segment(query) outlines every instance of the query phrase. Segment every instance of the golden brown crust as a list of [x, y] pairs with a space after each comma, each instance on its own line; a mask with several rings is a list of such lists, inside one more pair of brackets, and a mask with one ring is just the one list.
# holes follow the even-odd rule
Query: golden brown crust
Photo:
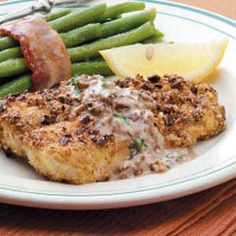
[[[94, 125], [93, 118], [84, 116], [83, 112], [84, 108], [78, 98], [73, 98], [67, 91], [63, 83], [60, 88], [55, 90], [46, 90], [39, 92], [23, 94], [19, 96], [10, 96], [0, 101], [0, 132], [1, 144], [19, 156], [27, 157], [31, 165], [41, 174], [50, 179], [58, 181], [66, 181], [72, 183], [78, 184], [105, 180], [118, 168], [120, 163], [124, 162], [129, 157], [130, 153], [129, 147], [130, 143], [114, 135], [102, 135], [92, 126]], [[126, 80], [115, 82], [119, 87], [124, 88], [128, 87], [134, 89], [148, 92], [152, 97], [155, 105], [151, 108], [155, 114], [156, 127], [163, 136], [167, 147], [177, 147], [190, 146], [194, 144], [199, 140], [208, 138], [217, 134], [225, 129], [225, 114], [224, 107], [218, 104], [216, 91], [208, 85], [202, 83], [194, 84], [184, 81], [181, 77], [175, 76], [166, 76], [162, 78], [155, 76], [149, 78], [149, 81], [145, 81], [138, 75], [136, 79], [127, 78]], [[73, 107], [77, 107], [76, 112], [72, 111]]]
[[102, 136], [93, 131], [92, 127], [85, 127], [80, 117], [70, 117], [72, 106], [78, 104], [77, 99], [73, 99], [66, 94], [62, 94], [60, 90], [43, 90], [45, 91], [25, 94], [15, 97], [10, 96], [1, 101], [0, 120], [0, 130], [1, 144], [7, 149], [11, 149], [12, 153], [22, 157], [27, 157], [29, 162], [35, 169], [38, 172], [49, 179], [57, 181], [66, 181], [71, 183], [80, 184], [105, 180], [109, 177], [111, 172], [115, 170], [119, 163], [129, 156], [129, 146], [125, 141], [118, 140], [111, 136], [107, 137]]
[[[29, 164], [39, 173], [48, 179], [56, 181], [64, 181], [76, 184], [81, 184], [90, 182], [103, 181], [109, 178], [110, 175], [117, 167], [129, 154], [129, 149], [126, 142], [123, 142], [112, 137], [109, 140], [105, 145], [97, 145], [91, 140], [87, 134], [80, 135], [72, 133], [77, 129], [77, 122], [61, 122], [47, 127], [36, 129], [31, 133], [27, 132], [23, 134], [15, 131], [14, 128], [6, 124], [2, 124], [4, 130], [2, 134], [5, 138], [2, 142], [3, 146], [10, 148], [13, 153], [28, 158]], [[69, 140], [65, 143], [61, 143], [61, 138], [66, 136], [69, 133], [71, 133]]]
[[123, 81], [118, 81], [118, 84], [122, 87], [133, 87], [134, 89], [149, 90], [156, 102], [156, 124], [158, 129], [165, 138], [166, 146], [171, 147], [185, 147], [194, 145], [197, 141], [206, 139], [216, 135], [224, 130], [226, 126], [225, 119], [225, 111], [224, 107], [219, 105], [217, 93], [211, 86], [205, 83], [193, 83], [185, 81], [182, 77], [174, 75], [170, 76], [167, 75], [162, 78], [158, 76], [149, 77], [149, 82], [145, 81], [139, 75], [135, 80], [130, 78]]

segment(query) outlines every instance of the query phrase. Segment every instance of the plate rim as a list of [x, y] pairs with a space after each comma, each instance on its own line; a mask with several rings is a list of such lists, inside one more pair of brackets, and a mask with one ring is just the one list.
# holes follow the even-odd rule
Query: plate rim
[[[15, 196], [8, 194], [14, 203], [13, 204], [33, 206], [40, 207], [44, 207], [50, 201], [51, 207], [47, 207], [45, 208], [64, 209], [78, 209], [82, 209], [86, 206], [87, 207], [83, 209], [96, 209], [115, 208], [119, 207], [132, 206], [150, 203], [157, 202], [155, 196], [149, 194], [149, 192], [159, 189], [164, 189], [165, 187], [156, 186], [150, 187], [140, 190], [134, 190], [130, 192], [112, 193], [104, 195], [105, 194], [89, 195], [70, 195], [53, 193], [33, 192], [25, 190], [21, 190], [16, 188], [10, 188], [4, 187], [0, 184], [0, 192], [5, 191], [5, 193], [12, 192], [16, 194]], [[231, 176], [227, 175], [227, 169], [232, 168], [236, 171], [236, 160], [227, 165], [220, 165], [218, 168], [214, 167], [208, 168], [211, 170], [204, 170], [194, 174], [184, 181], [184, 180], [171, 184], [181, 186], [185, 183], [194, 185], [192, 187], [188, 187], [186, 192], [181, 194], [177, 197], [184, 196], [213, 187], [236, 177], [236, 174], [232, 174]], [[210, 11], [195, 7], [185, 4], [160, 0], [137, 0], [135, 1], [164, 5], [172, 7], [179, 8], [202, 15], [212, 18], [231, 26], [236, 29], [236, 21], [227, 17], [221, 15]], [[143, 193], [146, 197], [138, 200], [137, 196], [135, 199], [123, 200], [118, 201], [113, 199], [109, 199], [109, 202], [104, 203], [101, 199], [103, 197], [107, 198], [107, 196], [111, 197], [118, 196], [132, 195], [139, 193]], [[58, 207], [59, 203], [51, 202], [48, 198], [52, 196], [57, 197], [60, 199], [64, 199], [74, 197], [79, 201], [70, 202], [65, 204]], [[99, 198], [99, 201], [92, 202], [90, 206], [85, 205], [81, 205], [81, 199], [87, 197], [94, 198]], [[30, 2], [33, 0], [12, 0], [14, 1], [4, 2], [0, 3], [0, 6], [5, 5], [17, 4], [25, 2]], [[45, 197], [36, 200], [40, 200], [36, 204], [32, 202], [32, 194], [35, 198], [39, 195]], [[23, 203], [19, 202], [14, 202], [18, 200], [17, 194], [27, 196], [25, 197]], [[197, 184], [201, 178], [207, 177], [205, 176], [210, 176], [208, 181], [205, 181], [204, 184]], [[192, 176], [200, 174], [206, 171], [208, 172], [197, 178]], [[176, 198], [176, 194], [174, 197], [168, 196], [165, 200]], [[7, 199], [6, 198], [4, 202], [11, 203], [13, 202], [7, 202]], [[217, 169], [212, 171], [213, 173], [210, 172], [213, 168]], [[216, 175], [217, 172], [220, 175]], [[142, 204], [138, 201], [142, 201]], [[226, 32], [222, 32], [226, 34]], [[0, 197], [1, 199], [1, 192]]]

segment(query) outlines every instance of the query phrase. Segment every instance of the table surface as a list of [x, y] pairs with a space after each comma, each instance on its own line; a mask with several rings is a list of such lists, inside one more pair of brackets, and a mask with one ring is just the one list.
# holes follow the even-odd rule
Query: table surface
[[[124, 209], [100, 211], [79, 211], [75, 212], [69, 211], [59, 211], [36, 209], [12, 206], [0, 204], [0, 235], [92, 235], [170, 235], [190, 235], [197, 236], [236, 235], [236, 179], [217, 187], [191, 196], [190, 196], [166, 202], [146, 206]], [[236, 19], [236, 0], [175, 0], [178, 2], [187, 3], [220, 13], [226, 16]]]

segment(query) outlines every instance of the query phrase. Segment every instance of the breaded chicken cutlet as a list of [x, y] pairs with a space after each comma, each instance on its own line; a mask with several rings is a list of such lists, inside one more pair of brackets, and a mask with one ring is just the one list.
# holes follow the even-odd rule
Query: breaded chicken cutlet
[[77, 78], [73, 78], [70, 83], [61, 83], [59, 88], [46, 90], [39, 92], [30, 92], [17, 96], [10, 96], [0, 101], [0, 140], [2, 147], [18, 156], [27, 158], [30, 165], [38, 172], [49, 179], [77, 184], [114, 179], [127, 178], [152, 171], [162, 172], [179, 163], [191, 158], [192, 154], [189, 148], [199, 140], [207, 139], [225, 130], [225, 114], [224, 107], [219, 105], [217, 99], [217, 92], [207, 84], [201, 83], [193, 84], [178, 76], [166, 76], [162, 78], [156, 75], [145, 80], [139, 76], [134, 79], [117, 80], [105, 79], [100, 76], [89, 76], [83, 75]]

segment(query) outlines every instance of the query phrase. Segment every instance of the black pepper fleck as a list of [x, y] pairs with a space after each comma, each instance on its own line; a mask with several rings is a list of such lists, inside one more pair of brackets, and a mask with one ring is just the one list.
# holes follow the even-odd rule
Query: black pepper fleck
[[6, 108], [6, 106], [4, 104], [0, 103], [0, 112], [3, 112]]
[[168, 114], [166, 118], [165, 122], [167, 126], [172, 126], [175, 122], [174, 117], [170, 114]]
[[12, 123], [10, 124], [15, 124], [20, 120], [20, 116], [16, 115], [12, 117], [10, 121]]
[[192, 87], [191, 90], [192, 93], [196, 95], [198, 93], [198, 89], [196, 87]]
[[86, 115], [82, 116], [80, 119], [81, 123], [83, 123], [85, 125], [89, 124], [91, 120], [90, 116]]
[[64, 145], [68, 144], [68, 143], [70, 140], [72, 136], [70, 135], [72, 134], [68, 134], [60, 138], [60, 140], [59, 140], [62, 145]]
[[56, 116], [54, 115], [50, 116], [46, 115], [45, 114], [41, 121], [42, 126], [43, 125], [47, 125], [54, 124], [56, 121]]
[[77, 133], [80, 134], [86, 132], [88, 129], [88, 127], [87, 127], [83, 125], [84, 126], [82, 126], [77, 129]]
[[13, 153], [11, 149], [7, 148], [3, 148], [3, 150], [5, 154], [8, 158], [12, 158], [16, 157], [14, 153]]
[[91, 138], [91, 140], [95, 143], [100, 146], [104, 146], [107, 141], [108, 141], [109, 137], [109, 135], [97, 136], [93, 135]]
[[177, 79], [172, 79], [174, 80], [170, 81], [171, 85], [171, 88], [176, 89], [181, 89], [183, 84], [183, 80], [179, 78], [175, 78]]
[[161, 77], [158, 75], [154, 75], [149, 77], [148, 76], [148, 81], [150, 81], [152, 83], [156, 83], [160, 81]]
[[151, 84], [149, 83], [144, 83], [141, 85], [141, 89], [146, 90], [150, 90], [151, 88]]

